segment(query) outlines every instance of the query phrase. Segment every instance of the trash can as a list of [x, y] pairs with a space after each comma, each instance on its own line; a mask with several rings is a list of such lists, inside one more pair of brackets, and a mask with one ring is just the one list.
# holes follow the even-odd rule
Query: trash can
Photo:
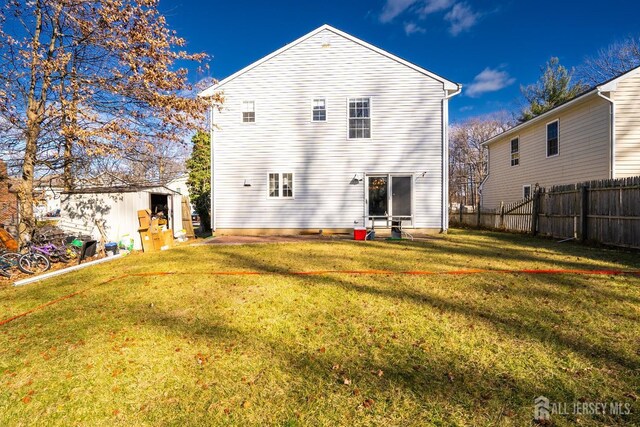
[[105, 251], [107, 256], [113, 256], [117, 254], [118, 252], [118, 244], [114, 242], [110, 242], [105, 244]]
[[366, 228], [362, 227], [355, 227], [353, 233], [354, 237], [354, 241], [355, 240], [363, 241], [366, 240]]

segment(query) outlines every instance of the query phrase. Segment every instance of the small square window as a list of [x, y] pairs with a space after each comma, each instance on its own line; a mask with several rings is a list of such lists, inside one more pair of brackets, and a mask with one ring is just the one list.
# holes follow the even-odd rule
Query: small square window
[[255, 122], [255, 102], [253, 101], [245, 101], [243, 102], [242, 111], [242, 118], [245, 123]]
[[293, 173], [268, 173], [268, 198], [294, 198]]
[[325, 99], [314, 99], [313, 102], [312, 119], [317, 122], [320, 121], [326, 121], [326, 103]]
[[511, 166], [515, 166], [519, 165], [519, 138], [515, 138], [511, 140]]

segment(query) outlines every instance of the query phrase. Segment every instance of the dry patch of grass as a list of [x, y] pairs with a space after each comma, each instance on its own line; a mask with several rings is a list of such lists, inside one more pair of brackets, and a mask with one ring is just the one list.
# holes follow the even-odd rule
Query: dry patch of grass
[[[640, 269], [637, 254], [583, 247], [503, 234], [455, 231], [445, 238], [419, 242], [328, 242], [241, 246], [206, 246], [181, 248], [161, 254], [137, 255], [21, 289], [0, 288], [0, 320], [71, 292], [90, 287], [89, 291], [0, 327], [0, 425], [372, 425], [532, 425], [534, 397], [543, 395], [555, 402], [622, 402], [631, 404], [630, 415], [552, 415], [553, 425], [636, 425], [640, 422], [638, 397], [640, 385], [640, 278], [631, 276], [488, 274], [460, 276], [440, 275], [429, 276], [330, 274], [315, 276], [290, 276], [289, 271], [336, 270], [448, 271], [464, 269]], [[214, 271], [259, 271], [267, 274], [256, 276], [216, 276], [205, 274]], [[149, 272], [177, 272], [182, 274], [158, 276], [132, 276], [94, 286], [118, 275]]]

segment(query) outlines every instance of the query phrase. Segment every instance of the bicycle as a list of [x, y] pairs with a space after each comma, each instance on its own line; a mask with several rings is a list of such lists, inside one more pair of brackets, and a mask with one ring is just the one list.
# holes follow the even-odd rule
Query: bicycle
[[29, 251], [20, 256], [17, 266], [19, 270], [27, 274], [33, 274], [45, 272], [50, 269], [51, 265], [49, 258], [38, 251], [36, 249], [30, 242], [27, 246]]
[[15, 252], [8, 251], [4, 249], [0, 249], [0, 275], [4, 277], [10, 278], [12, 275], [12, 270], [18, 268], [18, 261], [22, 254]]

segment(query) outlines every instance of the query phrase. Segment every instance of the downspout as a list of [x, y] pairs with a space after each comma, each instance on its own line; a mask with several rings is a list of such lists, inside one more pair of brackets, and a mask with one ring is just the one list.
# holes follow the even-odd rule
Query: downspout
[[448, 125], [448, 120], [449, 116], [448, 111], [448, 100], [462, 92], [462, 85], [458, 85], [458, 88], [452, 92], [445, 95], [442, 100], [442, 175], [441, 179], [442, 185], [442, 189], [441, 232], [446, 233], [448, 229], [449, 219], [449, 184], [448, 180], [449, 166]]
[[615, 101], [612, 99], [604, 95], [598, 87], [597, 95], [610, 103], [610, 131], [611, 135], [610, 139], [610, 143], [609, 176], [610, 179], [614, 179], [616, 175], [615, 174], [615, 160], [616, 138], [615, 115]]

